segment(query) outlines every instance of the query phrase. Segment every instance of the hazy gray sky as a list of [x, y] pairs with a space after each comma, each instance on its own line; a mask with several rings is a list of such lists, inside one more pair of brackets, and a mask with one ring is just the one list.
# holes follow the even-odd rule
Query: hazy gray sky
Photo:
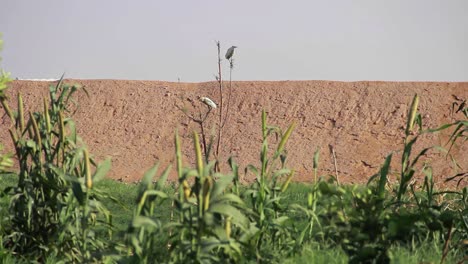
[[[382, 80], [417, 81], [421, 80], [444, 81], [468, 81], [468, 0], [355, 0], [292, 1], [252, 0], [211, 1], [91, 0], [2, 0], [0, 4], [0, 30], [3, 34], [4, 44], [2, 67], [18, 78], [57, 78], [65, 71], [68, 78], [114, 79], [136, 79], [176, 81], [180, 77], [182, 81], [212, 81], [217, 70], [215, 40], [221, 41], [223, 52], [231, 45], [239, 46], [234, 57], [236, 66], [233, 77], [236, 80]], [[225, 73], [228, 66], [224, 60]]]

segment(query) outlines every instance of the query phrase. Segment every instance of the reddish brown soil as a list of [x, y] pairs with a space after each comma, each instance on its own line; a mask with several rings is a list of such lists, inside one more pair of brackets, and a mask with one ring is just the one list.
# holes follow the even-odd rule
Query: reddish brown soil
[[[336, 174], [330, 151], [330, 145], [336, 152], [338, 175], [342, 182], [365, 182], [372, 175], [377, 173], [386, 156], [393, 151], [401, 151], [406, 117], [409, 105], [415, 92], [421, 96], [420, 107], [424, 126], [433, 128], [464, 116], [460, 114], [451, 114], [451, 108], [455, 97], [465, 100], [468, 96], [468, 83], [386, 82], [281, 81], [277, 82], [246, 82], [234, 82], [232, 89], [231, 115], [225, 128], [220, 155], [223, 171], [228, 171], [225, 161], [232, 155], [241, 166], [241, 171], [249, 164], [258, 165], [261, 145], [261, 112], [264, 108], [268, 113], [268, 123], [285, 129], [292, 121], [298, 124], [287, 145], [289, 166], [297, 171], [295, 180], [311, 182], [313, 153], [316, 148], [321, 148], [319, 174]], [[189, 165], [193, 163], [194, 157], [191, 136], [192, 131], [199, 131], [199, 127], [179, 109], [185, 107], [189, 114], [207, 110], [197, 99], [197, 95], [210, 97], [219, 103], [218, 91], [216, 82], [198, 83], [174, 83], [154, 81], [87, 80], [67, 80], [67, 82], [84, 85], [89, 93], [89, 99], [83, 92], [74, 96], [80, 107], [74, 116], [80, 136], [98, 160], [111, 156], [113, 164], [109, 177], [126, 181], [135, 181], [140, 179], [145, 171], [157, 161], [164, 167], [174, 162], [174, 134], [177, 129], [182, 138], [184, 164]], [[433, 151], [423, 157], [422, 162], [428, 161], [433, 167], [436, 182], [441, 183], [446, 178], [468, 168], [467, 144], [459, 148], [454, 148], [451, 152], [463, 169], [454, 170], [451, 161]], [[14, 81], [9, 91], [13, 108], [16, 93], [21, 92], [24, 96], [25, 105], [38, 109], [41, 105], [41, 98], [47, 95], [49, 82]], [[424, 147], [436, 144], [446, 144], [448, 133], [425, 135], [416, 147], [416, 152]], [[1, 121], [0, 139], [12, 151], [7, 129], [11, 125], [4, 115]], [[208, 134], [214, 132], [217, 111], [213, 112], [206, 122]], [[393, 158], [393, 170], [398, 170], [399, 154]], [[250, 182], [254, 176], [249, 174], [243, 179]], [[272, 136], [270, 144], [274, 145], [279, 142]], [[174, 169], [170, 177], [175, 177]], [[225, 100], [228, 93], [226, 87]]]

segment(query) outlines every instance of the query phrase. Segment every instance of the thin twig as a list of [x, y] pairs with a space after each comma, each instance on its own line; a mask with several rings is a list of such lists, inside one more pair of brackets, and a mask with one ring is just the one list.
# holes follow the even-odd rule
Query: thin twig
[[187, 113], [184, 109], [180, 107], [176, 104], [174, 106], [180, 110], [180, 111], [190, 119], [192, 120], [196, 120], [196, 119], [195, 117], [188, 114]]
[[332, 145], [330, 144], [329, 143], [329, 148], [333, 158], [334, 164], [335, 173], [336, 179], [338, 184], [340, 184], [338, 172], [337, 163], [336, 154], [334, 149]]
[[[208, 150], [207, 146], [206, 137], [204, 129], [204, 121], [206, 118], [201, 121], [202, 120], [201, 116], [201, 111], [200, 114], [200, 118], [201, 120], [198, 122], [196, 121], [200, 126], [202, 138], [202, 141], [204, 150], [205, 160], [208, 161]], [[212, 108], [210, 108], [206, 116], [210, 113], [211, 109]]]
[[208, 111], [206, 112], [204, 116], [203, 116], [201, 111], [199, 111], [199, 117], [198, 119], [195, 117], [186, 113], [182, 108], [177, 105], [174, 106], [177, 108], [185, 115], [194, 122], [198, 124], [200, 127], [200, 132], [201, 130], [203, 148], [204, 148], [205, 159], [208, 160], [208, 151], [206, 137], [204, 129], [204, 123], [208, 117], [211, 112], [212, 108], [208, 107]]
[[452, 223], [449, 228], [446, 240], [444, 246], [443, 253], [440, 264], [442, 264], [443, 263], [445, 259], [448, 254], [449, 248], [449, 244], [451, 240], [452, 232], [452, 227], [453, 223]]
[[461, 264], [466, 263], [467, 260], [468, 262], [468, 256], [465, 256], [461, 261], [456, 264]]
[[221, 128], [225, 128], [224, 127], [227, 122], [229, 115], [230, 106], [232, 91], [232, 72], [234, 64], [233, 63], [233, 58], [231, 58], [230, 61], [230, 66], [229, 83], [229, 92], [227, 101], [226, 114], [225, 114], [223, 122]]
[[[221, 60], [221, 56], [220, 51], [221, 50], [219, 41], [216, 42], [217, 47], [218, 57], [218, 74], [217, 78], [219, 86], [220, 102], [219, 118], [218, 129], [218, 135], [216, 149], [215, 153], [215, 157], [218, 158], [219, 154], [219, 149], [221, 144], [222, 130], [221, 123], [222, 123], [223, 103], [222, 82]], [[220, 169], [218, 163], [216, 163], [215, 168], [215, 170], [219, 172]]]

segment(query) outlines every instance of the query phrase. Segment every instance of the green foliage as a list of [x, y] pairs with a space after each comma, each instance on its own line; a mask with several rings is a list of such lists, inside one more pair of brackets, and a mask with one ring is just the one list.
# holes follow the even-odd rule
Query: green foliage
[[[130, 256], [126, 258], [133, 263], [150, 263], [155, 260], [163, 261], [169, 259], [171, 263], [202, 263], [237, 262], [243, 257], [240, 247], [240, 233], [247, 228], [248, 220], [244, 213], [245, 203], [236, 195], [227, 191], [234, 179], [233, 175], [222, 175], [214, 171], [214, 162], [206, 163], [201, 151], [198, 135], [194, 133], [194, 146], [196, 157], [196, 169], [184, 168], [180, 153], [180, 141], [177, 134], [175, 138], [177, 163], [177, 169], [179, 177], [179, 186], [174, 194], [164, 190], [169, 168], [165, 170], [156, 183], [152, 184], [152, 179], [157, 171], [157, 165], [145, 174], [141, 183], [136, 207], [132, 221], [128, 229], [128, 239], [130, 247]], [[162, 223], [163, 216], [158, 214], [158, 207], [166, 200], [170, 200], [172, 207], [169, 222]], [[167, 240], [160, 240], [161, 236]]]
[[149, 263], [154, 260], [159, 258], [154, 249], [157, 246], [165, 246], [163, 245], [159, 245], [158, 237], [163, 235], [162, 224], [156, 212], [155, 213], [156, 206], [160, 206], [163, 200], [168, 199], [168, 195], [163, 190], [168, 174], [170, 168], [166, 169], [160, 177], [157, 183], [153, 184], [152, 180], [158, 169], [158, 165], [156, 165], [147, 172], [145, 174], [142, 181], [139, 186], [137, 197], [137, 203], [134, 210], [133, 218], [131, 221], [127, 231], [127, 240], [130, 246], [132, 256], [127, 259], [133, 263]]
[[21, 93], [18, 97], [18, 111], [14, 112], [12, 122], [14, 126], [9, 129], [18, 162], [17, 185], [4, 188], [3, 193], [10, 196], [8, 227], [2, 239], [2, 246], [17, 255], [42, 261], [48, 256], [55, 256], [73, 261], [87, 261], [101, 258], [101, 250], [107, 246], [108, 238], [96, 237], [96, 228], [101, 225], [109, 231], [108, 236], [112, 235], [110, 227], [111, 219], [109, 211], [101, 204], [100, 199], [107, 196], [103, 192], [92, 187], [94, 183], [102, 179], [110, 168], [110, 159], [98, 165], [93, 173], [90, 164], [95, 164], [84, 147], [80, 146], [80, 141], [77, 135], [74, 122], [65, 116], [71, 96], [79, 87], [64, 85], [60, 79], [58, 85], [50, 87], [50, 103], [44, 98], [42, 112], [27, 113], [30, 120], [26, 121]]
[[177, 162], [178, 166], [179, 184], [178, 193], [173, 195], [174, 215], [173, 223], [168, 224], [171, 231], [169, 251], [171, 262], [180, 263], [205, 263], [234, 262], [238, 261], [243, 257], [240, 247], [240, 236], [241, 230], [245, 230], [248, 224], [248, 220], [244, 213], [245, 203], [236, 195], [227, 191], [234, 179], [233, 175], [222, 175], [214, 171], [215, 162], [206, 163], [202, 155], [198, 135], [194, 133], [193, 140], [196, 157], [196, 169], [183, 168], [180, 152], [180, 142], [177, 134], [175, 138]]
[[[1, 68], [0, 69], [0, 102], [5, 111], [9, 118], [13, 119], [13, 115], [7, 103], [7, 97], [6, 92], [8, 88], [8, 83], [11, 82], [10, 74], [6, 72]], [[0, 35], [0, 51], [2, 50], [3, 46], [3, 41], [1, 38], [1, 32]], [[0, 59], [1, 61], [1, 56]]]
[[[249, 229], [244, 239], [246, 244], [246, 249], [249, 255], [256, 258], [258, 262], [270, 262], [280, 256], [284, 256], [292, 253], [295, 243], [295, 239], [293, 235], [293, 227], [289, 218], [287, 205], [283, 203], [285, 198], [285, 192], [292, 179], [294, 172], [286, 167], [286, 158], [285, 145], [289, 138], [294, 128], [294, 124], [290, 125], [284, 134], [279, 128], [270, 126], [267, 123], [266, 111], [262, 111], [262, 146], [260, 154], [260, 166], [248, 165], [246, 171], [252, 172], [256, 178], [255, 183], [250, 186], [243, 192], [242, 196], [249, 200], [252, 212], [249, 216], [251, 222]], [[269, 149], [268, 139], [274, 132], [279, 136], [280, 140], [275, 152], [271, 155], [268, 153]]]
[[0, 175], [3, 174], [7, 173], [12, 166], [13, 166], [14, 162], [12, 158], [13, 155], [11, 154], [6, 154], [2, 153], [4, 148], [3, 145], [0, 144]]
[[[429, 236], [423, 240], [419, 242], [413, 241], [408, 245], [403, 245], [397, 244], [393, 245], [389, 248], [388, 253], [391, 263], [402, 264], [409, 264], [432, 263], [440, 263], [442, 258], [444, 254], [443, 249], [444, 242], [440, 236], [436, 236], [432, 237]], [[444, 263], [461, 263], [463, 252], [455, 248], [450, 251], [447, 255]]]
[[[350, 186], [344, 187], [336, 184], [335, 180], [325, 181], [321, 179], [309, 194], [307, 206], [293, 205], [293, 208], [303, 213], [308, 223], [299, 237], [299, 241], [316, 240], [340, 245], [349, 256], [350, 263], [365, 263], [369, 262], [386, 263], [390, 261], [388, 253], [389, 248], [396, 243], [408, 243], [415, 239], [421, 239], [427, 235], [442, 234], [448, 234], [446, 240], [457, 241], [455, 248], [459, 248], [466, 239], [467, 233], [465, 216], [467, 215], [466, 199], [467, 187], [461, 192], [435, 192], [431, 167], [426, 164], [420, 170], [425, 177], [421, 190], [417, 192], [415, 184], [410, 184], [416, 173], [419, 159], [431, 148], [424, 149], [412, 159], [412, 147], [422, 133], [426, 133], [431, 130], [422, 131], [422, 122], [417, 112], [418, 96], [415, 96], [408, 118], [407, 127], [405, 131], [404, 146], [402, 157], [400, 178], [393, 195], [386, 190], [387, 180], [390, 170], [392, 154], [387, 157], [379, 173], [372, 177], [367, 187]], [[420, 128], [420, 134], [413, 135], [412, 130], [416, 122]], [[453, 199], [435, 199], [439, 196], [443, 196], [452, 195]], [[318, 163], [318, 153], [314, 157], [314, 170]], [[459, 130], [456, 129], [451, 138], [452, 140]], [[317, 230], [313, 230], [315, 222]]]
[[323, 244], [312, 243], [310, 244], [304, 244], [301, 251], [296, 255], [284, 260], [283, 263], [288, 264], [293, 264], [328, 263], [344, 264], [348, 263], [348, 256], [339, 248], [330, 248], [323, 245]]

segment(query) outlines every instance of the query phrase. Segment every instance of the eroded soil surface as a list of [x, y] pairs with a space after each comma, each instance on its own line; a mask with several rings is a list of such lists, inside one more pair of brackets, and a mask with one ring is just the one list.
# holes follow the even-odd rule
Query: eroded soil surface
[[[468, 83], [384, 82], [278, 81], [279, 82], [233, 82], [229, 119], [224, 128], [220, 153], [223, 171], [229, 171], [226, 161], [229, 156], [234, 157], [243, 172], [246, 165], [251, 164], [258, 165], [261, 145], [261, 112], [264, 108], [268, 113], [268, 123], [285, 129], [294, 121], [297, 125], [286, 147], [288, 151], [287, 164], [296, 170], [296, 181], [311, 181], [313, 152], [320, 147], [320, 175], [336, 174], [331, 149], [335, 151], [338, 176], [341, 182], [362, 183], [378, 171], [386, 156], [393, 151], [397, 151], [392, 162], [395, 175], [389, 180], [396, 181], [408, 108], [415, 93], [421, 96], [419, 111], [423, 117], [423, 126], [433, 128], [463, 118], [462, 113], [454, 114], [451, 109], [454, 102], [468, 98]], [[157, 81], [95, 80], [65, 80], [71, 84], [79, 84], [86, 87], [90, 97], [81, 92], [74, 95], [79, 107], [74, 117], [80, 136], [98, 160], [111, 156], [113, 165], [109, 177], [127, 182], [138, 181], [146, 170], [159, 160], [162, 167], [175, 163], [174, 134], [176, 130], [182, 136], [183, 158], [186, 165], [193, 164], [194, 154], [191, 133], [200, 129], [186, 114], [197, 115], [208, 108], [197, 100], [197, 96], [207, 96], [219, 103], [219, 91], [215, 82], [199, 83], [173, 83]], [[461, 167], [455, 170], [452, 161], [431, 150], [421, 161], [432, 164], [436, 182], [442, 183], [444, 179], [468, 168], [467, 144], [461, 147], [454, 147], [451, 152]], [[40, 110], [42, 98], [47, 95], [50, 82], [14, 81], [9, 92], [12, 108], [16, 109], [16, 93], [21, 92], [24, 97], [25, 105]], [[449, 132], [425, 135], [416, 145], [415, 152], [432, 145], [445, 145]], [[7, 128], [11, 125], [2, 110], [0, 138], [9, 151], [13, 152]], [[212, 111], [204, 124], [208, 135], [215, 132], [218, 110]], [[254, 175], [248, 174], [243, 177], [243, 181], [253, 181]], [[224, 107], [230, 90], [225, 86]], [[279, 142], [273, 136], [270, 142], [271, 147]], [[170, 178], [175, 179], [175, 169]]]

